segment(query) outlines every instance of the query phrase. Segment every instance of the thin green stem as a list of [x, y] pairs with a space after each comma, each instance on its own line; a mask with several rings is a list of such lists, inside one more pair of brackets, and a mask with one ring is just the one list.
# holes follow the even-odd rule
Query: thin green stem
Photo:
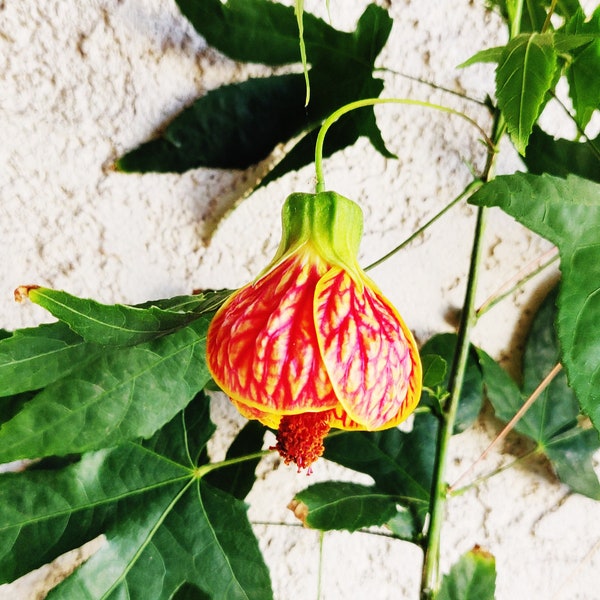
[[574, 124], [576, 128], [579, 135], [585, 139], [585, 143], [590, 149], [596, 157], [600, 160], [600, 148], [597, 147], [594, 140], [587, 136], [585, 132], [578, 123], [575, 117], [564, 103], [555, 93], [551, 91], [551, 93], [554, 99], [559, 105]]
[[304, 73], [306, 94], [305, 97], [305, 107], [308, 106], [310, 99], [310, 84], [304, 35], [303, 17], [304, 9], [304, 0], [295, 0], [295, 13], [297, 21], [299, 40], [300, 55]]
[[318, 567], [317, 590], [317, 600], [321, 600], [322, 596], [322, 579], [323, 573], [324, 541], [325, 531], [321, 530], [319, 533], [319, 562]]
[[478, 212], [469, 273], [461, 323], [458, 331], [457, 348], [452, 367], [449, 383], [450, 395], [444, 407], [437, 438], [437, 452], [431, 498], [431, 520], [426, 539], [421, 591], [421, 600], [429, 600], [434, 597], [440, 587], [440, 554], [441, 528], [444, 516], [447, 487], [444, 477], [450, 438], [453, 432], [461, 389], [467, 362], [471, 330], [474, 323], [474, 300], [483, 246], [482, 241], [486, 221], [487, 211], [479, 207]]
[[554, 13], [557, 4], [557, 0], [552, 0], [552, 2], [541, 30], [541, 33], [545, 33], [550, 25], [551, 23], [551, 18]]
[[[421, 586], [421, 600], [432, 600], [436, 595], [440, 586], [440, 557], [441, 529], [444, 517], [447, 494], [447, 485], [445, 481], [445, 471], [450, 439], [453, 433], [461, 390], [464, 378], [470, 345], [471, 331], [476, 321], [475, 310], [475, 297], [483, 250], [483, 238], [486, 224], [487, 208], [478, 208], [464, 302], [454, 358], [451, 368], [448, 387], [449, 395], [443, 407], [438, 431], [436, 460], [434, 466], [430, 505], [430, 524], [423, 542], [424, 556]], [[495, 148], [505, 131], [505, 123], [501, 113], [496, 113], [492, 137]], [[482, 180], [487, 181], [493, 178], [495, 165], [495, 153], [489, 153]]]
[[341, 107], [329, 116], [323, 123], [318, 134], [315, 149], [316, 191], [319, 193], [325, 191], [325, 185], [323, 171], [323, 148], [325, 136], [330, 127], [342, 116], [354, 110], [365, 107], [380, 104], [401, 104], [429, 108], [457, 116], [465, 120], [475, 127], [488, 147], [490, 155], [494, 153], [495, 146], [490, 139], [487, 134], [475, 120], [463, 113], [445, 106], [417, 100], [400, 98], [370, 98], [352, 102]]
[[518, 0], [515, 6], [514, 12], [512, 20], [510, 24], [510, 38], [512, 39], [520, 33], [523, 10], [524, 0]]
[[448, 496], [454, 497], [455, 496], [459, 496], [482, 483], [503, 472], [514, 467], [527, 459], [540, 453], [542, 449], [536, 447], [524, 454], [486, 474], [478, 477], [469, 483], [458, 488], [451, 486], [448, 490]]
[[485, 100], [481, 100], [456, 91], [412, 75], [393, 70], [386, 67], [378, 67], [374, 71], [385, 72], [425, 85], [436, 90], [442, 91], [473, 103], [475, 103], [485, 107], [489, 106]]
[[[538, 263], [545, 258], [549, 253], [553, 256], [540, 264], [531, 271], [531, 263], [523, 269], [514, 277], [501, 287], [485, 301], [481, 305], [476, 311], [476, 316], [478, 319], [492, 308], [521, 287], [530, 280], [536, 276], [559, 259], [558, 250], [554, 248], [543, 256], [536, 259], [533, 263]], [[518, 280], [512, 285], [510, 283], [516, 279]]]
[[206, 464], [192, 469], [195, 477], [199, 479], [203, 477], [213, 470], [215, 470], [244, 462], [261, 458], [271, 453], [271, 449], [236, 457], [213, 463]]
[[479, 180], [474, 180], [469, 183], [463, 191], [440, 211], [434, 215], [431, 219], [418, 229], [401, 243], [385, 255], [363, 269], [367, 271], [374, 268], [387, 260], [406, 246], [421, 234], [443, 216], [447, 212], [460, 201], [466, 197], [472, 195], [483, 183]]

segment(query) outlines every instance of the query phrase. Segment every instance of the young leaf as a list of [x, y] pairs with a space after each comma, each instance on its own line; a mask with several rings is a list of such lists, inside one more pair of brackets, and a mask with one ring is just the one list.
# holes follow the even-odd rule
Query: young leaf
[[[572, 390], [568, 387], [565, 374], [560, 372], [517, 423], [514, 429], [536, 442], [539, 450], [546, 454], [560, 480], [577, 492], [596, 499], [600, 499], [600, 483], [593, 469], [593, 454], [600, 446], [600, 442], [596, 430], [584, 428], [579, 422], [579, 410], [577, 400]], [[523, 386], [521, 391], [504, 370], [490, 357], [482, 351], [478, 350], [488, 396], [498, 418], [508, 422], [521, 407], [526, 399], [559, 360], [559, 348], [554, 326], [556, 293], [555, 289], [544, 301], [537, 313], [528, 336], [523, 362]]]
[[504, 115], [512, 141], [520, 154], [524, 154], [532, 128], [538, 117], [547, 93], [551, 87], [557, 67], [557, 59], [553, 44], [552, 34], [541, 34], [533, 33], [519, 35], [509, 42], [504, 51], [496, 72], [496, 93], [499, 107]]
[[538, 176], [529, 174], [517, 173], [513, 175], [499, 177], [481, 187], [470, 200], [474, 204], [485, 206], [498, 206], [526, 226], [558, 246], [561, 262], [562, 279], [558, 301], [557, 326], [563, 364], [567, 372], [569, 383], [577, 395], [581, 408], [591, 419], [595, 427], [600, 430], [600, 338], [597, 334], [597, 325], [600, 312], [600, 184], [574, 176], [563, 179], [546, 175]]
[[[467, 429], [475, 420], [479, 414], [483, 400], [483, 385], [482, 376], [475, 351], [471, 348], [469, 354], [454, 427], [453, 433], [459, 433]], [[426, 357], [432, 355], [444, 360], [448, 366], [452, 364], [457, 338], [456, 334], [436, 334], [424, 344], [421, 350], [421, 356]], [[448, 384], [449, 373], [446, 373], [440, 384], [443, 389], [447, 388]], [[426, 405], [432, 403], [428, 392], [424, 392], [422, 402]]]
[[445, 380], [447, 373], [447, 360], [436, 354], [422, 354], [423, 382], [423, 386], [430, 388], [440, 385]]
[[577, 175], [600, 183], [600, 135], [593, 140], [582, 142], [575, 142], [564, 139], [555, 139], [535, 125], [523, 160], [531, 173], [538, 174], [546, 173], [564, 178], [570, 174]]
[[39, 389], [65, 376], [96, 358], [102, 353], [102, 349], [86, 342], [62, 323], [54, 323], [15, 331], [0, 340], [0, 397], [9, 396], [27, 391]]
[[[189, 447], [199, 438], [203, 447], [211, 430], [206, 401], [201, 397], [186, 412], [185, 422], [180, 414], [162, 431], [146, 444], [131, 443], [112, 449], [83, 455], [80, 462], [58, 470], [25, 472], [0, 476], [0, 498], [4, 506], [0, 519], [0, 575], [2, 581], [10, 580], [103, 532], [107, 541], [93, 557], [50, 593], [49, 598], [93, 600], [111, 597], [148, 597], [164, 600], [172, 598], [183, 589], [203, 590], [197, 597], [247, 597], [268, 600], [272, 598], [269, 576], [246, 516], [246, 507], [232, 497], [216, 490], [198, 478], [189, 459]], [[161, 454], [159, 449], [169, 447], [168, 455]], [[180, 463], [173, 457], [184, 457]]]
[[351, 432], [326, 438], [324, 457], [354, 470], [368, 474], [373, 478], [378, 489], [385, 493], [396, 497], [398, 504], [410, 508], [415, 525], [415, 531], [422, 530], [429, 507], [430, 490], [432, 479], [437, 431], [437, 419], [429, 414], [420, 414], [415, 416], [412, 432], [406, 433], [393, 429], [377, 432]]
[[456, 67], [459, 68], [463, 68], [479, 63], [498, 63], [501, 61], [504, 51], [504, 46], [499, 47], [492, 47], [478, 52]]
[[477, 546], [460, 558], [458, 562], [453, 565], [449, 573], [443, 577], [441, 589], [436, 597], [437, 600], [495, 600], [495, 586], [496, 574], [494, 557]]
[[593, 35], [595, 40], [573, 52], [573, 59], [568, 65], [567, 72], [567, 79], [569, 83], [569, 93], [573, 103], [577, 124], [584, 131], [594, 112], [600, 108], [600, 7], [598, 7], [590, 19], [586, 21], [585, 15], [581, 9], [569, 21], [565, 27], [566, 32], [572, 34]]
[[[60, 320], [66, 324], [86, 341], [104, 345], [121, 346], [129, 346], [138, 344], [178, 330], [203, 314], [202, 305], [203, 296], [199, 295], [193, 312], [187, 312], [161, 309], [154, 305], [147, 308], [122, 305], [106, 305], [90, 299], [80, 299], [65, 292], [36, 286], [27, 289], [26, 294], [31, 301], [43, 307]], [[210, 298], [207, 303], [210, 309], [213, 309], [214, 303]]]
[[137, 346], [112, 350], [73, 372], [69, 378], [59, 380], [47, 387], [26, 404], [22, 410], [0, 428], [0, 461], [77, 453], [106, 447], [139, 437], [148, 437], [184, 408], [210, 378], [205, 363], [205, 341], [208, 322], [203, 316], [195, 321], [177, 332]]
[[300, 518], [306, 526], [324, 531], [335, 530], [347, 530], [352, 532], [365, 527], [382, 525], [394, 517], [397, 511], [395, 497], [381, 492], [376, 488], [348, 482], [328, 481], [315, 484], [296, 494], [295, 499], [304, 509]]

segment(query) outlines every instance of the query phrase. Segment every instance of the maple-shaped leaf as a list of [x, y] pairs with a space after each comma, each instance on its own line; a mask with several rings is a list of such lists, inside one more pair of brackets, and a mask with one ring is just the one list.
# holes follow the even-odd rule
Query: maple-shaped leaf
[[[316, 130], [327, 117], [338, 108], [352, 101], [379, 95], [383, 88], [383, 81], [373, 77], [374, 64], [390, 33], [392, 21], [385, 9], [370, 4], [359, 20], [353, 33], [339, 31], [308, 13], [303, 15], [303, 31], [311, 90], [310, 103], [305, 107], [305, 79], [303, 74], [297, 73], [250, 79], [244, 82], [224, 85], [207, 93], [178, 115], [158, 137], [125, 154], [117, 162], [117, 169], [124, 171], [182, 172], [197, 167], [230, 168], [244, 169], [266, 158], [278, 144], [299, 137], [310, 135], [295, 145], [269, 178], [273, 179], [292, 169], [297, 169], [313, 160]], [[293, 8], [264, 0], [177, 0], [181, 10], [207, 42], [235, 60], [277, 65], [300, 62], [298, 21]], [[390, 157], [376, 123], [373, 107], [367, 107], [343, 118], [331, 132], [324, 149], [325, 156], [355, 142], [359, 136], [367, 136], [378, 151]]]
[[[600, 447], [598, 432], [592, 428], [586, 427], [581, 419], [577, 399], [572, 389], [568, 387], [566, 375], [563, 370], [557, 375], [516, 424], [515, 430], [536, 442], [538, 450], [547, 456], [560, 480], [577, 492], [596, 499], [600, 499], [600, 483], [593, 467], [593, 455]], [[555, 288], [546, 298], [537, 312], [528, 335], [523, 360], [523, 382], [521, 390], [512, 379], [494, 360], [481, 350], [478, 351], [488, 397], [498, 418], [508, 423], [544, 378], [560, 360], [560, 351], [555, 327], [557, 290]]]
[[0, 396], [4, 396], [0, 424], [0, 461], [7, 462], [14, 460], [85, 452], [119, 444], [124, 441], [152, 435], [188, 404], [210, 379], [206, 364], [205, 348], [206, 334], [211, 315], [229, 292], [213, 292], [150, 302], [143, 306], [107, 305], [54, 290], [30, 287], [20, 291], [64, 321], [18, 331], [0, 340]]
[[558, 299], [557, 330], [561, 351], [561, 360], [566, 370], [569, 383], [575, 392], [583, 412], [589, 416], [596, 429], [600, 430], [600, 338], [597, 334], [597, 327], [600, 317], [600, 184], [571, 175], [565, 179], [545, 175], [517, 174], [498, 177], [480, 188], [469, 201], [475, 204], [500, 207], [524, 225], [558, 246], [562, 278]]
[[147, 442], [130, 442], [114, 448], [83, 454], [76, 462], [57, 468], [48, 468], [44, 461], [35, 469], [16, 474], [0, 474], [0, 582], [10, 581], [102, 533], [106, 539], [104, 545], [72, 575], [50, 592], [48, 598], [59, 599], [97, 600], [101, 598], [135, 598], [170, 599], [180, 590], [199, 590], [208, 597], [271, 599], [272, 595], [269, 575], [246, 515], [246, 506], [233, 496], [205, 482], [204, 476], [219, 465], [208, 464], [205, 446], [213, 431], [207, 399], [202, 395]]

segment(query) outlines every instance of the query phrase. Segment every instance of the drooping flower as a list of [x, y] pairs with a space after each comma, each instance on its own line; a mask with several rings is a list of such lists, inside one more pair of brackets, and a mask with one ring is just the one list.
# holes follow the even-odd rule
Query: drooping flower
[[363, 213], [356, 203], [333, 192], [293, 194], [285, 201], [282, 213], [283, 235], [278, 251], [270, 264], [257, 279], [235, 292], [221, 307], [210, 324], [207, 340], [208, 367], [216, 383], [225, 391], [242, 414], [278, 431], [276, 448], [287, 463], [295, 461], [299, 469], [309, 467], [323, 452], [323, 439], [332, 427], [348, 430], [379, 430], [396, 426], [412, 412], [419, 400], [421, 388], [421, 364], [413, 336], [396, 310], [358, 266], [357, 255], [362, 233]]

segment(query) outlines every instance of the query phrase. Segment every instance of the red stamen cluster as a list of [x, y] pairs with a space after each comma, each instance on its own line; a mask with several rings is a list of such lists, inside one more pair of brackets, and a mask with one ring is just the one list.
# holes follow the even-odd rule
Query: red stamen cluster
[[296, 463], [299, 470], [307, 468], [310, 475], [310, 465], [322, 455], [324, 450], [323, 439], [330, 430], [329, 417], [330, 410], [322, 412], [310, 412], [293, 415], [286, 415], [281, 418], [277, 435], [277, 443], [275, 447], [284, 460], [286, 465], [292, 462]]

